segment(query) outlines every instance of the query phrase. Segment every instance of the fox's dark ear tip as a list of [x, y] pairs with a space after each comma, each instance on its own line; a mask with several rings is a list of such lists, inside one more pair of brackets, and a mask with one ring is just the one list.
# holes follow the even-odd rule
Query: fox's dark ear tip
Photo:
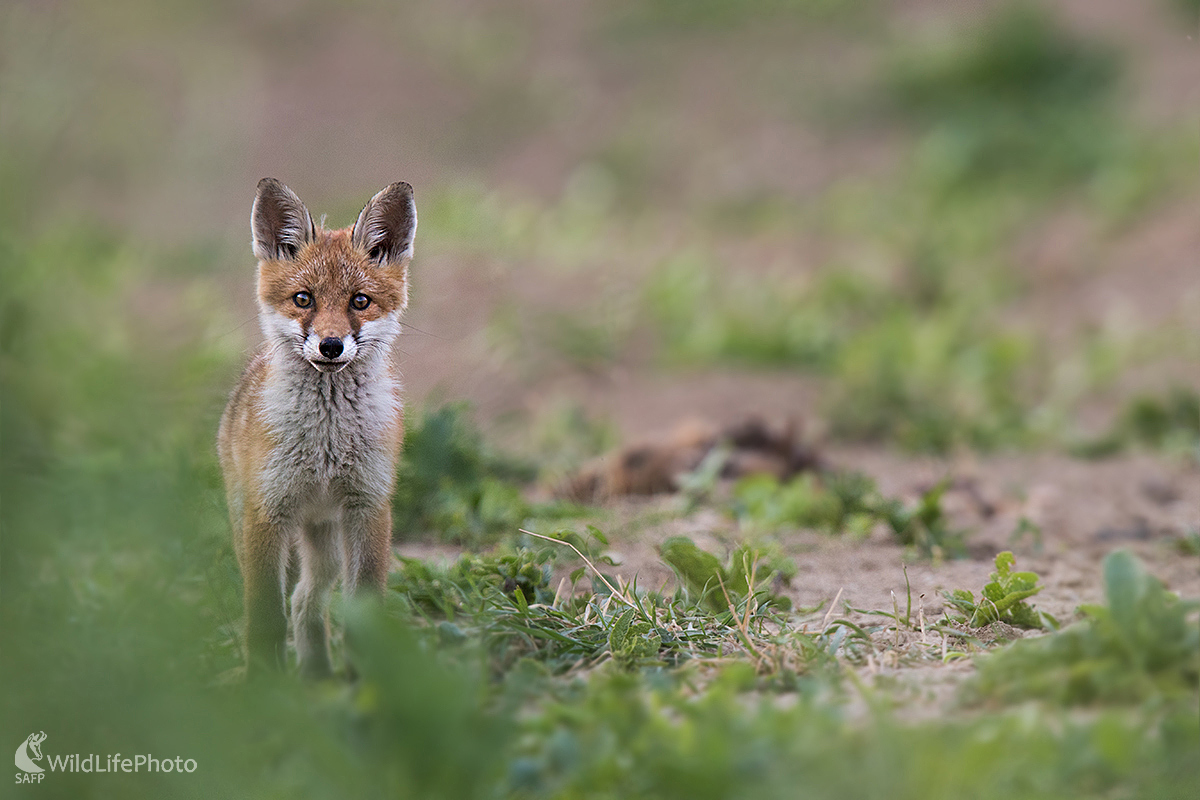
[[387, 193], [398, 193], [409, 196], [413, 195], [413, 187], [408, 182], [402, 181], [398, 181], [389, 185], [384, 191]]
[[257, 190], [261, 192], [265, 189], [271, 187], [279, 186], [280, 182], [276, 179], [272, 177], [263, 177], [257, 184]]

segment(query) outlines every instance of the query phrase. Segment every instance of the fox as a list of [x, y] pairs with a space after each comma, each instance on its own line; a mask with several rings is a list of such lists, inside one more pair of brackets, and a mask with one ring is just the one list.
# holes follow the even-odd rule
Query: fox
[[300, 675], [320, 679], [331, 675], [328, 604], [339, 576], [345, 594], [383, 593], [391, 560], [391, 500], [404, 430], [401, 385], [392, 352], [408, 302], [409, 275], [417, 218], [413, 189], [407, 182], [394, 182], [370, 198], [351, 227], [326, 231], [292, 190], [272, 177], [260, 180], [251, 212], [252, 250], [257, 260], [257, 301], [264, 340], [233, 390], [220, 421], [217, 446], [244, 595], [244, 636], [247, 676], [286, 669], [289, 595], [291, 628]]

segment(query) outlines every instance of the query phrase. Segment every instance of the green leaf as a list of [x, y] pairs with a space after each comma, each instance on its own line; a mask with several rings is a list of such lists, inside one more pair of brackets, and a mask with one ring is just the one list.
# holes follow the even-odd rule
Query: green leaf
[[1136, 633], [1138, 615], [1142, 599], [1146, 593], [1148, 576], [1142, 564], [1126, 550], [1118, 550], [1108, 555], [1103, 562], [1103, 570], [1108, 604], [1113, 620], [1119, 628], [1132, 638]]
[[589, 524], [586, 529], [590, 537], [606, 547], [609, 546], [609, 542], [605, 534], [597, 527]]
[[1009, 591], [1022, 591], [1035, 588], [1038, 582], [1039, 578], [1035, 573], [1029, 572], [1018, 572], [1011, 575], [1008, 580], [1006, 585]]
[[632, 666], [645, 659], [656, 656], [661, 646], [661, 638], [648, 621], [638, 619], [638, 609], [630, 608], [622, 612], [613, 620], [608, 639], [609, 650], [615, 661], [624, 666]]
[[[684, 582], [688, 590], [697, 597], [726, 578], [724, 571], [718, 559], [695, 545], [688, 537], [669, 537], [660, 547], [660, 554], [664, 562], [671, 566]], [[708, 604], [715, 612], [721, 610], [725, 605], [719, 586], [714, 594], [709, 593]]]
[[1011, 551], [1004, 551], [996, 555], [994, 563], [996, 567], [998, 577], [1002, 580], [1008, 577], [1012, 568], [1015, 564], [1015, 557]]
[[1041, 591], [1041, 586], [1034, 589], [1009, 593], [1002, 599], [996, 603], [997, 612], [1002, 613], [1020, 603], [1027, 598], [1037, 594]]

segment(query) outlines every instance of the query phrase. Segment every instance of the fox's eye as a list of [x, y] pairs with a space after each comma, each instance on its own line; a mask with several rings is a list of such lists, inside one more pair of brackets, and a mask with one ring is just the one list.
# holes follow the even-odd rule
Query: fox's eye
[[297, 307], [302, 308], [307, 308], [311, 306], [313, 302], [311, 295], [307, 292], [302, 291], [295, 294], [292, 299]]
[[364, 294], [360, 293], [353, 296], [351, 303], [352, 307], [357, 310], [361, 310], [365, 309], [369, 306], [371, 301], [369, 297]]

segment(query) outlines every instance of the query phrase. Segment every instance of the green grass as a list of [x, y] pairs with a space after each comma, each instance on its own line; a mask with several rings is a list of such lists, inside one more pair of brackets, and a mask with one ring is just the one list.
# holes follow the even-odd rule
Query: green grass
[[[822, 414], [838, 439], [891, 444], [922, 453], [1070, 445], [1069, 424], [1081, 400], [1141, 357], [1130, 348], [1107, 342], [1103, 332], [1079, 330], [1049, 353], [1036, 330], [1011, 312], [1028, 296], [1025, 241], [1063, 209], [1078, 209], [1107, 236], [1140, 220], [1183, 187], [1181, 163], [1195, 161], [1195, 142], [1186, 125], [1152, 131], [1132, 122], [1124, 87], [1125, 58], [1118, 47], [1077, 32], [1040, 4], [1008, 3], [940, 38], [899, 39], [887, 45], [859, 33], [885, 56], [862, 85], [847, 88], [864, 108], [859, 133], [882, 126], [899, 140], [894, 168], [867, 178], [845, 177], [813, 197], [765, 187], [684, 193], [666, 210], [662, 201], [679, 182], [709, 187], [706, 177], [670, 161], [672, 120], [643, 109], [594, 145], [550, 200], [458, 180], [428, 192], [422, 230], [433, 248], [490, 260], [499, 275], [528, 268], [587, 297], [549, 307], [526, 307], [513, 297], [499, 300], [489, 330], [491, 344], [512, 369], [533, 380], [563, 367], [598, 376], [633, 362], [692, 369], [718, 365], [808, 373], [821, 383]], [[725, 31], [750, 16], [805, 18], [811, 12], [858, 3], [665, 3], [613, 10], [614, 16], [647, 14], [671, 30]], [[770, 262], [749, 270], [726, 254], [730, 247], [763, 239], [777, 246]], [[571, 282], [584, 275], [604, 277], [581, 290]], [[789, 253], [808, 253], [814, 243], [822, 254], [816, 262]]]
[[[914, 450], [944, 451], [960, 444], [987, 448], [1029, 437], [1027, 411], [1035, 403], [1039, 363], [1030, 337], [1003, 329], [991, 307], [1007, 294], [1003, 288], [989, 288], [993, 268], [981, 266], [984, 280], [963, 288], [932, 264], [946, 261], [959, 247], [947, 243], [945, 256], [915, 258], [910, 267], [882, 277], [833, 267], [809, 281], [771, 277], [721, 277], [720, 271], [697, 260], [671, 260], [651, 277], [644, 300], [657, 329], [664, 360], [692, 365], [716, 362], [805, 370], [828, 380], [826, 408], [833, 433], [844, 439], [873, 441], [890, 440]], [[965, 257], [982, 259], [981, 245], [971, 244]]]
[[924, 557], [961, 556], [964, 551], [964, 532], [951, 529], [942, 508], [941, 499], [948, 484], [944, 481], [925, 492], [915, 504], [906, 506], [900, 499], [882, 496], [871, 477], [858, 473], [828, 472], [822, 475], [804, 474], [784, 484], [768, 474], [744, 477], [733, 487], [732, 510], [735, 517], [744, 528], [751, 531], [776, 531], [798, 528], [816, 529], [832, 534], [848, 533], [863, 539], [878, 525], [886, 526], [898, 543]]
[[[445, 403], [408, 414], [404, 441], [397, 472], [397, 488], [393, 498], [393, 536], [398, 541], [432, 538], [445, 543], [482, 547], [512, 536], [527, 521], [548, 521], [586, 516], [594, 510], [562, 502], [529, 502], [525, 493], [543, 470], [526, 458], [515, 456], [488, 445], [472, 420], [466, 403]], [[555, 474], [552, 464], [548, 465], [550, 476]]]
[[1190, 25], [1193, 31], [1200, 27], [1200, 3], [1195, 0], [1166, 0], [1165, 5], [1180, 18], [1185, 22]]
[[1089, 457], [1101, 457], [1111, 455], [1131, 447], [1139, 447], [1186, 455], [1194, 457], [1200, 450], [1200, 395], [1193, 389], [1177, 385], [1161, 395], [1140, 395], [1129, 401], [1109, 431], [1103, 436], [1077, 444], [1074, 449], [1077, 454]]
[[[808, 655], [828, 646], [828, 638], [781, 636], [781, 612], [791, 605], [776, 594], [770, 578], [789, 569], [780, 559], [760, 560], [748, 546], [734, 550], [726, 567], [683, 537], [662, 544], [663, 559], [684, 579], [678, 590], [669, 594], [641, 591], [635, 583], [626, 587], [615, 575], [589, 571], [597, 565], [614, 565], [603, 553], [608, 540], [594, 527], [585, 538], [566, 529], [549, 538], [573, 545], [588, 561], [569, 563], [572, 550], [545, 545], [543, 539], [526, 538], [538, 548], [521, 547], [492, 556], [465, 555], [453, 564], [442, 567], [410, 559], [391, 577], [389, 605], [436, 630], [440, 641], [458, 644], [468, 641], [480, 643], [489, 660], [491, 674], [502, 677], [524, 660], [535, 662], [550, 674], [587, 670], [610, 661], [625, 669], [652, 665], [677, 667], [687, 662], [750, 653], [765, 672], [807, 668]], [[553, 583], [554, 568], [579, 565]], [[769, 646], [777, 649], [772, 657], [761, 655]]]
[[968, 724], [900, 726], [883, 713], [867, 729], [847, 725], [804, 694], [790, 709], [739, 694], [736, 674], [695, 698], [674, 690], [670, 683], [616, 679], [597, 681], [594, 689], [569, 701], [556, 703], [532, 720], [539, 735], [526, 738], [511, 776], [520, 797], [616, 797], [661, 798], [795, 797], [799, 786], [807, 798], [866, 797], [1100, 797], [1115, 791], [1133, 797], [1185, 797], [1193, 772], [1187, 760], [1197, 741], [1187, 713], [1170, 714], [1152, 732], [1120, 715], [1106, 712], [1090, 722], [1052, 719], [1041, 712], [1003, 713]]
[[1092, 175], [1109, 156], [1117, 132], [1110, 106], [1120, 73], [1118, 56], [1113, 49], [1067, 32], [1044, 6], [1018, 1], [992, 14], [978, 29], [957, 35], [941, 46], [913, 48], [898, 55], [887, 71], [886, 88], [900, 113], [922, 127], [930, 148], [939, 150], [948, 185], [1001, 181], [1025, 183], [1026, 187], [1051, 187]]
[[[892, 690], [860, 676], [889, 652], [914, 663], [938, 663], [938, 640], [897, 645], [919, 627], [911, 612], [881, 613], [881, 624], [853, 622], [845, 609], [787, 609], [776, 600], [787, 562], [743, 546], [722, 557], [691, 549], [691, 567], [665, 546], [664, 555], [684, 578], [679, 589], [661, 594], [618, 580], [601, 536], [560, 533], [605, 573], [603, 580], [565, 546], [537, 540], [449, 564], [403, 561], [380, 608], [338, 601], [339, 658], [353, 661], [359, 681], [304, 686], [289, 675], [248, 688], [235, 681], [240, 600], [212, 442], [218, 412], [241, 355], [221, 338], [226, 322], [202, 324], [208, 303], [165, 316], [198, 334], [165, 339], [151, 355], [132, 348], [158, 320], [122, 314], [50, 316], [38, 312], [36, 288], [47, 274], [62, 276], [58, 300], [70, 304], [133, 302], [154, 260], [95, 233], [52, 234], [42, 241], [6, 239], [0, 370], [4, 549], [0, 618], [8, 644], [0, 653], [6, 685], [0, 724], [7, 742], [45, 729], [49, 754], [141, 752], [196, 758], [202, 766], [193, 776], [50, 774], [51, 794], [204, 797], [236, 791], [256, 796], [599, 797], [791, 796], [799, 782], [816, 798], [884, 792], [901, 796], [1173, 796], [1196, 781], [1194, 614], [1131, 567], [1109, 568], [1109, 607], [1089, 612], [1095, 621], [1001, 651], [983, 665], [979, 693], [1000, 710], [993, 716], [906, 723], [887, 709]], [[408, 465], [453, 487], [523, 477], [497, 461], [455, 406], [415, 417]], [[1052, 708], [1005, 710], [1008, 700], [1049, 694], [1066, 669], [1072, 694], [1102, 708], [1087, 719], [1064, 716]], [[846, 478], [825, 488], [845, 508], [872, 496], [868, 482]], [[907, 513], [929, 524], [938, 518], [935, 498]], [[846, 717], [850, 698], [866, 700], [868, 718]], [[1147, 711], [1103, 707], [1129, 699], [1154, 705]], [[26, 359], [31, 349], [43, 355], [51, 370]]]
[[699, 548], [687, 536], [668, 537], [659, 547], [662, 560], [671, 567], [683, 586], [696, 603], [718, 613], [753, 599], [765, 606], [773, 606], [786, 611], [791, 608], [791, 599], [777, 595], [775, 582], [786, 584], [797, 574], [795, 564], [789, 559], [777, 554], [767, 555], [745, 544], [734, 549], [724, 564], [715, 556]]
[[776, 24], [801, 23], [844, 18], [863, 13], [873, 4], [867, 0], [714, 0], [646, 0], [646, 2], [628, 2], [613, 4], [611, 33], [620, 37], [722, 32], [766, 21]]
[[[1046, 10], [1029, 4], [1010, 4], [989, 15], [979, 26], [934, 45], [901, 47], [883, 69], [876, 105], [913, 130], [911, 150], [895, 172], [859, 185], [846, 181], [815, 202], [789, 204], [783, 214], [804, 238], [832, 241], [832, 254], [821, 263], [799, 265], [786, 258], [770, 269], [742, 270], [713, 254], [718, 249], [697, 247], [662, 258], [651, 272], [642, 293], [643, 314], [662, 364], [689, 367], [716, 364], [807, 372], [822, 381], [825, 415], [835, 437], [855, 441], [889, 442], [911, 450], [935, 452], [1060, 444], [1075, 402], [1106, 379], [1098, 373], [1065, 387], [1056, 367], [1103, 347], [1098, 335], [1082, 331], [1051, 355], [1041, 346], [1036, 332], [1010, 323], [1009, 309], [1026, 294], [1014, 246], [1043, 215], [1066, 201], [1083, 204], [1104, 226], [1121, 226], [1172, 193], [1178, 164], [1191, 158], [1189, 149], [1170, 144], [1173, 133], [1134, 130], [1121, 116], [1121, 58], [1113, 48], [1070, 32]], [[1116, 355], [1119, 371], [1135, 357]]]
[[970, 688], [973, 698], [1012, 702], [1029, 698], [1042, 698], [1064, 704], [1092, 704], [1130, 702], [1161, 702], [1165, 696], [1193, 697], [1200, 683], [1200, 630], [1197, 626], [1198, 601], [1184, 601], [1169, 592], [1127, 551], [1110, 553], [1103, 566], [1107, 605], [1083, 607], [1087, 619], [1057, 634], [1018, 643], [987, 658]]
[[[48, 752], [151, 752], [196, 758], [201, 769], [191, 776], [51, 774], [52, 792], [75, 797], [102, 790], [126, 796], [208, 797], [230, 792], [279, 797], [666, 797], [791, 796], [801, 781], [811, 796], [840, 797], [865, 792], [927, 797], [1124, 794], [1164, 798], [1195, 781], [1196, 720], [1173, 704], [1149, 719], [1104, 711], [1090, 719], [1061, 718], [1051, 710], [1007, 712], [981, 719], [904, 724], [881, 707], [866, 720], [846, 720], [841, 702], [858, 691], [877, 706], [883, 696], [849, 677], [903, 624], [864, 627], [810, 610], [788, 617], [770, 599], [771, 586], [745, 550], [719, 566], [732, 609], [710, 607], [711, 587], [660, 595], [585, 572], [566, 547], [545, 543], [441, 565], [408, 560], [394, 576], [384, 607], [338, 603], [345, 646], [359, 681], [304, 686], [288, 676], [249, 687], [220, 680], [240, 659], [232, 641], [238, 613], [237, 587], [210, 440], [221, 398], [216, 391], [197, 399], [196, 386], [227, 385], [237, 356], [186, 340], [151, 372], [126, 348], [138, 321], [113, 314], [98, 345], [88, 319], [51, 320], [28, 309], [25, 292], [13, 292], [4, 310], [7, 324], [16, 312], [26, 339], [3, 350], [4, 582], [4, 676], [22, 691], [3, 694], [5, 740], [46, 729]], [[65, 300], [120, 281], [140, 261], [120, 248], [15, 248], [4, 275], [15, 288], [50, 269], [78, 269], [79, 281], [64, 285]], [[483, 471], [482, 444], [461, 432], [458, 412], [441, 410], [414, 426], [441, 453]], [[17, 357], [29, 341], [62, 352], [56, 371], [30, 371]], [[603, 569], [603, 539], [561, 534]], [[550, 577], [559, 567], [578, 585], [560, 593]]]
[[397, 538], [416, 538], [435, 532], [438, 538], [452, 542], [478, 543], [519, 527], [534, 511], [522, 496], [521, 487], [537, 474], [532, 467], [495, 454], [486, 448], [478, 431], [469, 420], [464, 405], [448, 404], [409, 416], [393, 505], [394, 528]]

